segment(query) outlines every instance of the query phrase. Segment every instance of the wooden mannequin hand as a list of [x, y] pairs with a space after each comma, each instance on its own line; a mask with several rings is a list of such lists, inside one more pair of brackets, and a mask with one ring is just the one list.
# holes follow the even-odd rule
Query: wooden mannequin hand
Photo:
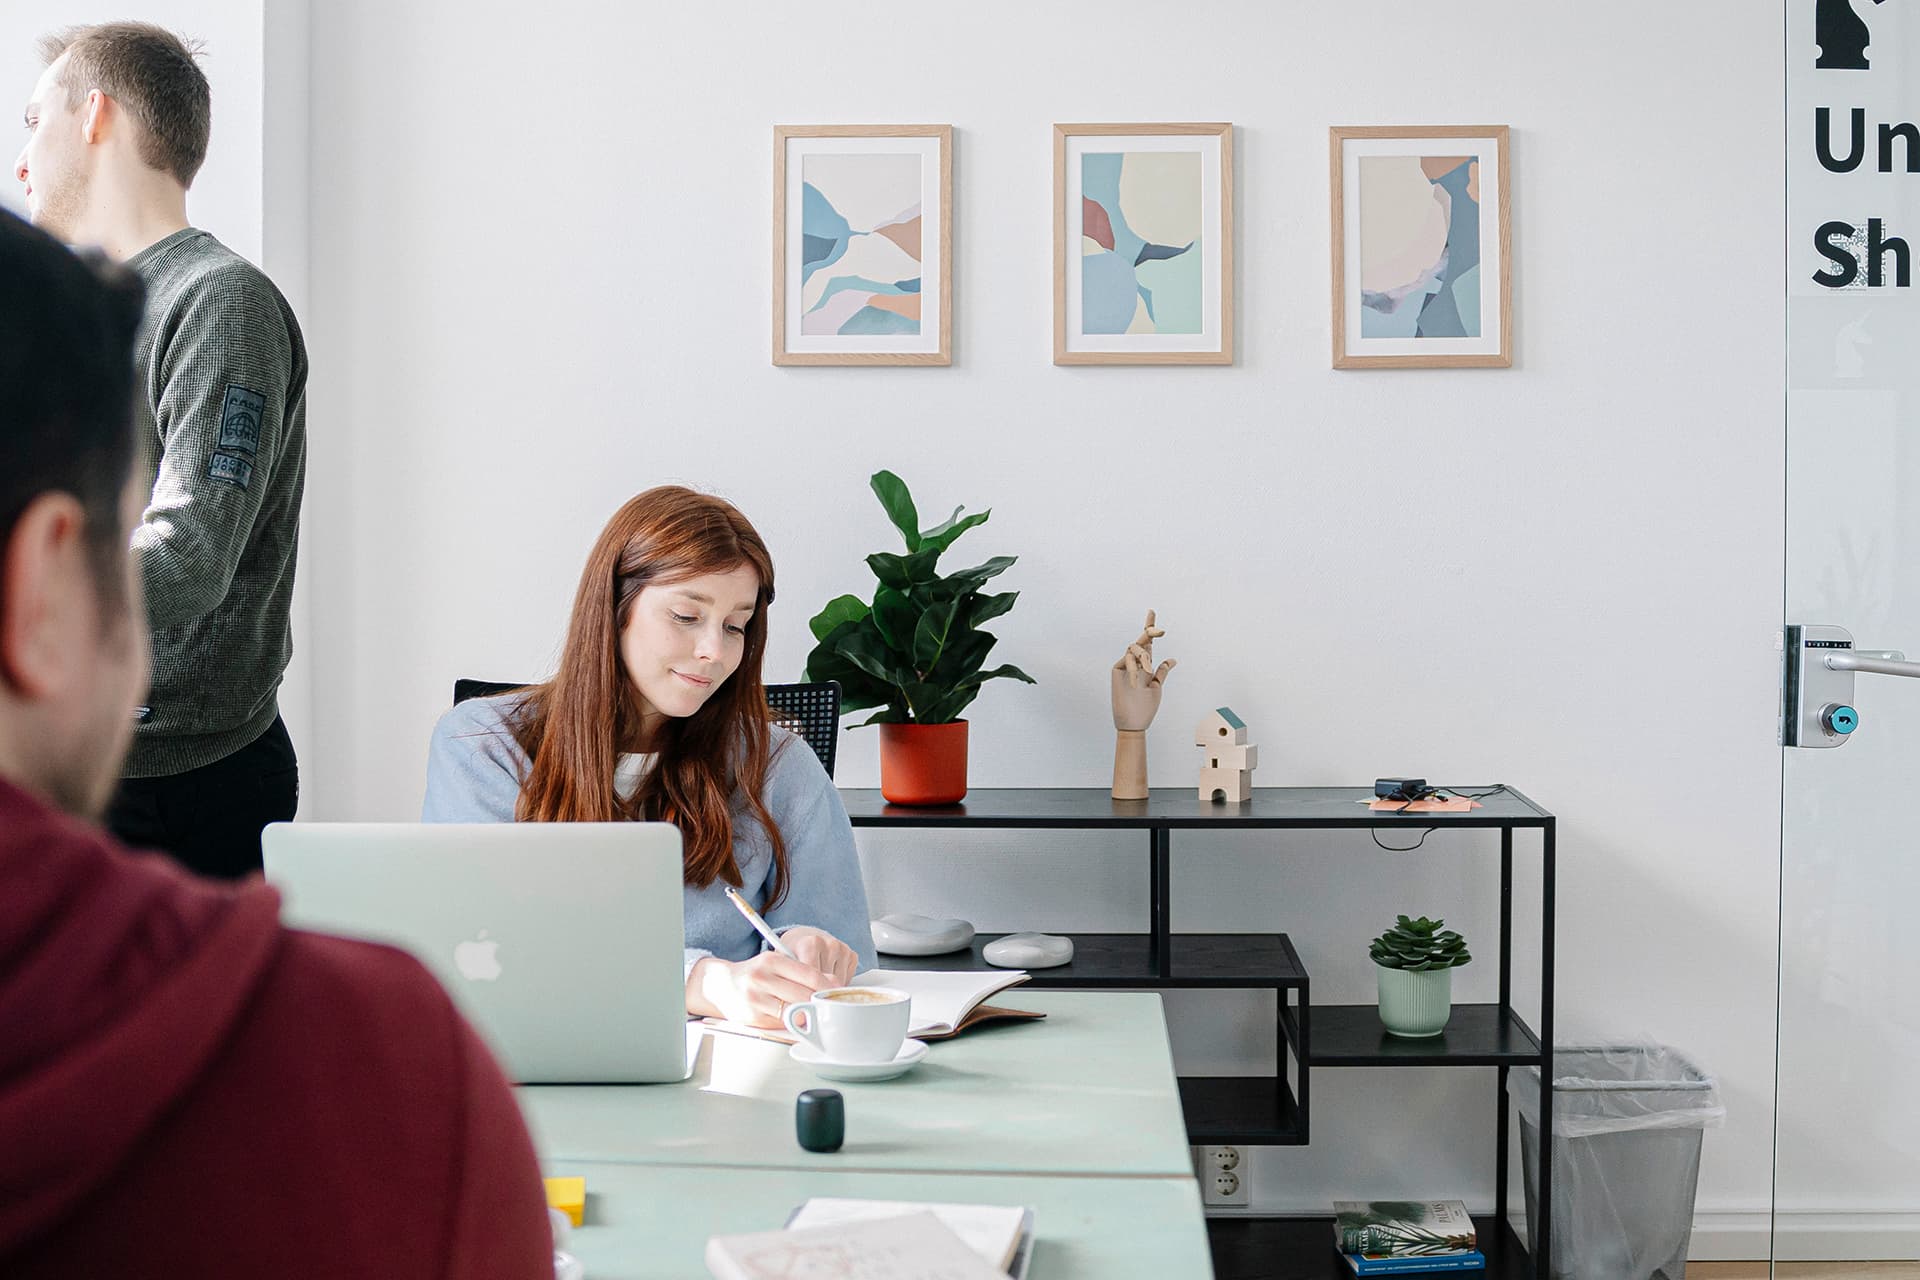
[[1145, 732], [1157, 713], [1166, 677], [1177, 664], [1177, 659], [1165, 660], [1156, 670], [1153, 665], [1152, 644], [1166, 632], [1155, 625], [1155, 612], [1149, 609], [1142, 633], [1113, 666], [1111, 673], [1113, 717], [1116, 729], [1123, 732]]

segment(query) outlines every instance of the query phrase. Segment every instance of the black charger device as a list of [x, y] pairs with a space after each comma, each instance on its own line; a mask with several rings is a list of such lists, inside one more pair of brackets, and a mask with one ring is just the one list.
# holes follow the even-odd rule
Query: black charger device
[[1373, 787], [1377, 798], [1411, 802], [1421, 798], [1429, 789], [1424, 778], [1377, 778]]

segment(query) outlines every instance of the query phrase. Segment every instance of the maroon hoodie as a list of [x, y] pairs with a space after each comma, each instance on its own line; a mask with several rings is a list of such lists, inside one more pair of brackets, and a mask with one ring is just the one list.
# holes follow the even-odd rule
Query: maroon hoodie
[[537, 1161], [504, 1077], [432, 977], [403, 952], [282, 928], [277, 892], [257, 879], [230, 887], [199, 881], [156, 856], [125, 854], [100, 830], [64, 816], [0, 779], [0, 1275], [9, 1279], [90, 1277], [467, 1278], [551, 1279], [552, 1255]]

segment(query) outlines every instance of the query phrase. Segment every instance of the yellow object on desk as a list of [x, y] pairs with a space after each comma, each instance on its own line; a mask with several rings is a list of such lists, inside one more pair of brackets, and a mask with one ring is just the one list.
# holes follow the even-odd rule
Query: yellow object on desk
[[585, 1177], [548, 1177], [543, 1179], [549, 1207], [566, 1214], [573, 1226], [578, 1227], [582, 1225], [584, 1213], [585, 1193]]

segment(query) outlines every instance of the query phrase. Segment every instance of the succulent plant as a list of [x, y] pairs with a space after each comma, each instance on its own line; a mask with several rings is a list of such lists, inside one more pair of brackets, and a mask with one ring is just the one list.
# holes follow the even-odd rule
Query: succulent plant
[[1372, 941], [1370, 948], [1371, 959], [1383, 967], [1415, 972], [1446, 969], [1467, 964], [1472, 958], [1463, 937], [1455, 931], [1443, 929], [1444, 920], [1421, 917], [1415, 920], [1402, 913], [1394, 926]]

